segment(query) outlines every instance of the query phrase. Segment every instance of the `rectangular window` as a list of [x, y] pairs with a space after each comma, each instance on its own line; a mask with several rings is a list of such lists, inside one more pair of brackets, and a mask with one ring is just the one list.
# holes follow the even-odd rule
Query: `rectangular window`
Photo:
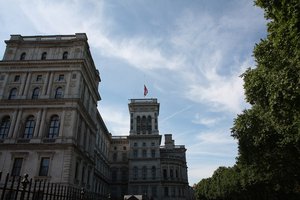
[[138, 157], [138, 150], [134, 150], [133, 153], [133, 157], [136, 158]]
[[75, 169], [75, 181], [79, 180], [78, 179], [78, 169], [79, 171], [78, 167], [79, 169], [79, 164], [80, 163], [76, 162]]
[[155, 197], [157, 196], [157, 187], [156, 186], [152, 186], [152, 196]]
[[147, 196], [148, 191], [148, 187], [146, 186], [142, 186], [142, 194], [146, 196]]
[[85, 182], [85, 167], [82, 168], [82, 172], [81, 181], [83, 185]]
[[63, 81], [64, 79], [64, 75], [62, 74], [60, 74], [58, 78], [58, 81]]
[[163, 178], [166, 179], [167, 179], [167, 170], [165, 169], [163, 169]]
[[155, 158], [155, 150], [151, 150], [151, 157], [154, 158]]
[[142, 153], [142, 155], [144, 158], [147, 157], [147, 150], [143, 150]]
[[174, 178], [173, 169], [170, 169], [170, 178], [173, 179]]
[[39, 172], [39, 176], [48, 176], [49, 164], [50, 159], [48, 157], [44, 157], [42, 158], [41, 159], [41, 160]]
[[11, 174], [13, 176], [20, 176], [20, 174], [22, 166], [23, 158], [16, 158], [15, 157], [14, 162]]
[[14, 80], [14, 82], [19, 82], [20, 80], [20, 75], [15, 75]]
[[36, 82], [41, 82], [42, 80], [42, 75], [37, 75], [36, 80]]
[[124, 163], [127, 159], [127, 153], [122, 153], [122, 160]]
[[165, 187], [164, 190], [164, 196], [167, 197], [169, 196], [169, 192], [168, 187]]

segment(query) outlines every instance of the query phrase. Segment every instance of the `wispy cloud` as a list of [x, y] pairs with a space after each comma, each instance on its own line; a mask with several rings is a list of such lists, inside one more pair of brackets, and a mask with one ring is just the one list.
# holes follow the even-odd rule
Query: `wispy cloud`
[[129, 116], [124, 114], [124, 113], [126, 113], [121, 111], [125, 109], [120, 107], [116, 105], [111, 106], [107, 105], [104, 106], [98, 106], [98, 109], [102, 116], [112, 135], [128, 135], [129, 133]]
[[160, 123], [162, 123], [168, 120], [169, 120], [177, 115], [178, 115], [190, 109], [191, 108], [193, 107], [190, 105], [182, 109], [175, 112], [161, 120]]
[[212, 126], [216, 124], [218, 122], [222, 120], [222, 118], [220, 117], [209, 117], [202, 115], [201, 115], [198, 113], [196, 113], [195, 117], [192, 121], [193, 123], [207, 126]]

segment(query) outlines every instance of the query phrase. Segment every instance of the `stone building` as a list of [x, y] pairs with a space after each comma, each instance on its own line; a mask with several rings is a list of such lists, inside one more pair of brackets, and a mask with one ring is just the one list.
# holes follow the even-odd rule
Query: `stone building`
[[9, 173], [13, 176], [19, 176], [27, 173], [36, 180], [41, 180], [84, 188], [89, 191], [97, 192], [105, 197], [109, 196], [113, 199], [123, 199], [125, 195], [142, 195], [145, 199], [162, 200], [181, 200], [190, 199], [187, 173], [186, 150], [184, 145], [176, 145], [171, 134], [165, 134], [165, 144], [161, 145], [162, 137], [159, 133], [158, 119], [160, 103], [155, 99], [131, 99], [128, 105], [130, 118], [129, 136], [111, 136], [97, 108], [97, 101], [101, 100], [98, 88], [101, 79], [90, 52], [86, 34], [78, 33], [74, 35], [33, 36], [11, 35], [10, 39], [5, 41], [7, 45], [3, 59], [0, 63], [0, 172]]
[[159, 109], [160, 105], [156, 99], [143, 99], [131, 99], [129, 103], [130, 125], [130, 132], [129, 136], [116, 137], [112, 137], [111, 151], [112, 179], [111, 191], [113, 199], [122, 199], [124, 195], [142, 195], [150, 199], [165, 200], [181, 200], [190, 199], [187, 172], [187, 167], [185, 154], [186, 150], [184, 145], [175, 145], [174, 141], [171, 134], [165, 134], [165, 145], [161, 146], [162, 137], [159, 133], [158, 124]]
[[10, 40], [5, 41], [7, 45], [3, 59], [0, 64], [0, 171], [17, 176], [26, 173], [35, 179], [45, 179], [53, 182], [76, 186], [99, 192], [106, 196], [109, 192], [110, 173], [108, 159], [111, 137], [97, 109], [97, 103], [100, 99], [98, 88], [100, 80], [99, 73], [93, 62], [85, 34], [74, 34], [76, 35], [32, 36], [11, 35]]

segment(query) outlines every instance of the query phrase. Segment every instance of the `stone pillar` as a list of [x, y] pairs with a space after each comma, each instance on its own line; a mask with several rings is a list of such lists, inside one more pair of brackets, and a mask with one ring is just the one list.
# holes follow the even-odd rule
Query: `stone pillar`
[[13, 138], [16, 138], [20, 136], [20, 134], [23, 134], [21, 133], [19, 132], [23, 130], [20, 130], [20, 128], [22, 125], [21, 123], [20, 125], [22, 113], [22, 110], [19, 110], [17, 117], [17, 118], [14, 128], [13, 134]]
[[39, 130], [40, 128], [41, 120], [41, 116], [42, 110], [39, 110], [37, 114], [36, 123], [34, 132], [33, 137], [34, 138], [38, 138], [36, 137], [40, 136]]
[[41, 122], [39, 127], [38, 136], [39, 137], [43, 138], [43, 137], [47, 136], [44, 134], [46, 134], [45, 132], [45, 128], [44, 128], [47, 123], [46, 118], [46, 109], [45, 107], [42, 111], [41, 118]]
[[12, 120], [9, 131], [8, 136], [8, 138], [11, 138], [13, 136], [14, 130], [16, 126], [15, 123], [16, 125], [17, 116], [19, 112], [17, 111], [19, 110], [15, 110], [12, 115]]
[[23, 93], [24, 98], [26, 98], [28, 94], [29, 87], [30, 85], [31, 73], [28, 73], [28, 74], [25, 86]]

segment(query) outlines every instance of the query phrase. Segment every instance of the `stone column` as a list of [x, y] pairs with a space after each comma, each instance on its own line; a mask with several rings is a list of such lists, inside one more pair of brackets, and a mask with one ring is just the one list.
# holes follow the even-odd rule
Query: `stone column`
[[36, 123], [34, 133], [33, 138], [38, 138], [36, 137], [41, 136], [41, 134], [39, 132], [41, 121], [41, 116], [42, 110], [39, 110], [37, 114]]
[[19, 112], [17, 111], [19, 110], [15, 110], [12, 115], [12, 119], [14, 120], [11, 121], [10, 130], [9, 128], [8, 138], [11, 138], [13, 136], [14, 130], [16, 126], [15, 124], [16, 124], [17, 117]]
[[41, 122], [40, 124], [38, 134], [39, 132], [38, 136], [42, 138], [46, 136], [45, 130], [44, 126], [45, 128], [45, 124], [47, 124], [46, 117], [46, 112], [47, 114], [46, 109], [45, 107], [42, 111], [41, 118]]

